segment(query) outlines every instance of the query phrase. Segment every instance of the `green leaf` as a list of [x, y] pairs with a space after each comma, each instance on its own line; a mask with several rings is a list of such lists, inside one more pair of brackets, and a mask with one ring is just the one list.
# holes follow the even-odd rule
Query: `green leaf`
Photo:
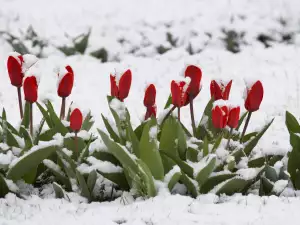
[[156, 189], [154, 183], [154, 182], [150, 169], [148, 167], [142, 160], [138, 159], [137, 162], [139, 169], [141, 172], [141, 177], [146, 187], [147, 192], [147, 196], [150, 197], [155, 197], [156, 195]]
[[131, 149], [134, 154], [138, 157], [140, 157], [140, 148], [139, 144], [140, 144], [138, 139], [135, 134], [131, 125], [130, 120], [131, 119], [127, 118], [127, 122], [126, 131], [127, 140], [126, 141], [131, 143]]
[[171, 159], [180, 167], [182, 171], [188, 175], [188, 176], [193, 177], [194, 169], [188, 164], [184, 161], [179, 158], [179, 156], [176, 156], [176, 155], [169, 152], [168, 151], [160, 150], [160, 153], [165, 155]]
[[273, 123], [274, 119], [274, 117], [268, 124], [264, 126], [264, 127], [252, 140], [247, 143], [244, 149], [245, 154], [248, 156], [251, 152], [253, 149], [257, 144], [260, 139], [270, 126]]
[[111, 181], [117, 185], [123, 190], [128, 191], [130, 188], [128, 182], [124, 173], [104, 173], [98, 170], [98, 171], [102, 176]]
[[54, 135], [57, 134], [57, 130], [53, 128], [52, 128], [48, 130], [47, 130], [44, 132], [40, 134], [39, 139], [41, 141], [48, 141], [52, 140]]
[[116, 142], [120, 143], [120, 139], [118, 135], [111, 126], [109, 122], [106, 117], [103, 116], [103, 114], [101, 114], [104, 124], [107, 130], [110, 135], [111, 138]]
[[36, 145], [38, 145], [41, 132], [42, 132], [42, 129], [45, 123], [45, 118], [44, 119], [43, 117], [41, 121], [38, 129], [34, 136], [33, 144]]
[[232, 173], [224, 174], [222, 174], [222, 173], [217, 175], [217, 174], [213, 176], [208, 178], [205, 183], [201, 186], [200, 191], [200, 193], [205, 194], [212, 190], [214, 187], [223, 182], [234, 177], [236, 175]]
[[37, 174], [37, 168], [38, 167], [34, 168], [23, 176], [23, 180], [28, 184], [33, 184], [35, 182]]
[[26, 101], [25, 106], [24, 114], [21, 125], [25, 127], [27, 129], [29, 128], [30, 118], [30, 103]]
[[134, 130], [134, 134], [135, 133], [138, 140], [142, 139], [141, 138], [144, 127], [144, 125], [147, 123], [143, 122]]
[[265, 173], [266, 179], [267, 177], [270, 181], [275, 182], [278, 180], [278, 176], [276, 171], [273, 167], [266, 165], [265, 168]]
[[236, 193], [240, 193], [245, 187], [248, 183], [248, 181], [241, 178], [233, 178], [227, 181], [220, 187], [216, 193], [217, 195], [224, 194], [228, 195], [232, 195]]
[[52, 128], [56, 129], [56, 131], [64, 136], [65, 135], [68, 133], [68, 129], [64, 126], [62, 122], [56, 114], [52, 105], [50, 101], [48, 101], [48, 103], [46, 105], [48, 112], [50, 116], [52, 123], [53, 121], [54, 127]]
[[221, 133], [216, 140], [214, 144], [211, 152], [215, 152], [220, 145], [220, 144], [222, 140], [223, 136]]
[[171, 94], [170, 94], [164, 107], [164, 109], [166, 109], [170, 107], [172, 103], [172, 98]]
[[189, 177], [184, 173], [182, 171], [182, 175], [180, 179], [182, 182], [187, 188], [192, 197], [196, 198], [198, 195], [198, 189], [197, 182]]
[[72, 156], [74, 157], [72, 158], [77, 160], [80, 155], [82, 152], [86, 147], [86, 143], [81, 137], [77, 137], [77, 149], [75, 143], [75, 138], [73, 137], [66, 137], [68, 138], [64, 138], [64, 141], [63, 146], [69, 150], [71, 150], [73, 152]]
[[58, 147], [56, 143], [51, 146], [43, 147], [35, 146], [33, 151], [32, 149], [24, 155], [15, 161], [10, 165], [10, 168], [7, 174], [7, 178], [15, 181], [20, 179], [26, 174], [38, 166], [43, 160], [47, 158], [56, 151]]
[[300, 126], [297, 120], [290, 112], [286, 111], [286, 121], [285, 121], [287, 128], [290, 133], [300, 133]]
[[102, 161], [106, 161], [110, 162], [115, 165], [121, 165], [117, 158], [113, 156], [110, 152], [100, 151], [96, 151], [96, 150], [92, 153], [92, 157], [93, 156], [97, 159]]
[[202, 169], [197, 173], [195, 178], [198, 183], [199, 187], [201, 187], [206, 181], [213, 171], [215, 167], [216, 163], [216, 156], [214, 155], [209, 155], [205, 157], [199, 162], [199, 164], [204, 165]]
[[0, 117], [1, 121], [0, 126], [4, 127], [3, 126], [3, 122], [5, 122], [8, 129], [14, 134], [19, 136], [19, 132], [5, 119], [4, 121], [2, 118], [3, 117]]
[[91, 194], [88, 187], [86, 182], [82, 174], [76, 169], [76, 176], [80, 186], [81, 192], [81, 196], [82, 196], [88, 199], [88, 201], [91, 201]]
[[273, 189], [274, 186], [271, 181], [264, 177], [261, 177], [260, 184], [259, 195], [261, 196], [265, 195], [269, 195]]
[[187, 143], [187, 140], [185, 132], [183, 128], [180, 123], [177, 123], [177, 138], [178, 136], [177, 143], [178, 143], [177, 146], [179, 155], [182, 160], [186, 160]]
[[182, 175], [180, 171], [173, 173], [172, 171], [172, 170], [168, 173], [172, 173], [172, 174], [166, 174], [165, 178], [166, 180], [166, 177], [171, 176], [168, 179], [168, 183], [167, 183], [169, 191], [171, 192], [174, 187], [178, 182], [180, 179], [181, 175]]
[[36, 103], [39, 109], [42, 114], [44, 119], [45, 119], [47, 124], [49, 128], [53, 128], [53, 126], [54, 126], [50, 117], [47, 110], [41, 105], [37, 102]]
[[92, 141], [92, 134], [88, 142], [84, 148], [81, 152], [79, 157], [78, 158], [77, 163], [79, 164], [85, 159], [86, 159], [87, 156], [88, 158], [89, 152], [89, 148]]
[[296, 149], [292, 149], [288, 156], [288, 164], [287, 168], [289, 173], [291, 177], [291, 181], [293, 182], [294, 187], [298, 190], [300, 189], [300, 185], [298, 186], [296, 186], [297, 175], [297, 171], [300, 171], [300, 151]]
[[59, 199], [62, 198], [64, 198], [64, 193], [63, 189], [60, 185], [55, 182], [53, 182], [53, 188], [55, 193], [55, 197]]
[[13, 146], [18, 148], [20, 147], [18, 142], [14, 135], [15, 134], [12, 134], [10, 130], [7, 129], [6, 132], [6, 137], [7, 145], [9, 146]]
[[198, 162], [198, 155], [199, 151], [193, 148], [189, 147], [186, 152], [186, 159], [192, 162]]
[[6, 194], [10, 193], [9, 192], [9, 189], [5, 180], [3, 176], [0, 174], [0, 198], [2, 198], [6, 196]]
[[248, 161], [248, 167], [251, 168], [258, 168], [263, 166], [266, 162], [266, 157], [258, 157], [260, 158], [256, 158]]
[[33, 143], [30, 135], [28, 131], [29, 130], [26, 130], [22, 125], [20, 128], [20, 133], [23, 137], [25, 141], [25, 147], [22, 152], [24, 153], [25, 152], [29, 149], [33, 147]]
[[300, 170], [296, 171], [294, 178], [294, 186], [296, 190], [300, 190], [300, 171], [298, 171]]
[[253, 137], [254, 137], [259, 133], [255, 132], [251, 132], [251, 133], [246, 134], [241, 141], [241, 143], [244, 143], [248, 141]]
[[92, 193], [93, 193], [94, 188], [96, 183], [97, 177], [97, 172], [94, 170], [92, 170], [89, 174], [88, 176], [87, 183], [88, 188], [91, 194]]
[[209, 130], [212, 126], [211, 117], [211, 113], [213, 105], [214, 100], [212, 97], [206, 106], [199, 124], [197, 128], [196, 137], [199, 139], [203, 140], [205, 136], [209, 136], [208, 128]]
[[94, 124], [93, 115], [92, 117], [91, 112], [89, 112], [85, 118], [82, 124], [81, 130], [84, 130], [89, 131], [93, 125]]
[[203, 156], [207, 156], [209, 153], [209, 143], [207, 137], [207, 136], [204, 137], [203, 150]]
[[300, 151], [300, 138], [297, 134], [293, 133], [290, 133], [290, 142], [291, 146], [299, 151]]
[[77, 37], [73, 40], [74, 44], [74, 49], [75, 47], [76, 51], [82, 54], [84, 54], [87, 48], [88, 44], [89, 36], [90, 36], [91, 30], [89, 30], [87, 34], [83, 34]]
[[156, 129], [156, 132], [158, 132], [158, 128], [157, 126], [156, 119], [154, 118], [150, 120], [149, 120], [145, 126], [144, 127], [143, 133], [141, 138], [139, 147], [140, 151], [140, 158], [149, 168], [154, 178], [158, 180], [163, 180], [164, 176], [164, 170], [158, 147], [158, 143], [156, 135], [152, 137], [153, 133], [151, 129]]

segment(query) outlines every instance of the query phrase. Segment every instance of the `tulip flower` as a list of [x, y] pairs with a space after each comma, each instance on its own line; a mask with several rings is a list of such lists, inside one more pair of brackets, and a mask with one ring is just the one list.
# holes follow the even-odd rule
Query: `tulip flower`
[[22, 102], [21, 89], [23, 81], [23, 77], [24, 75], [22, 70], [23, 58], [19, 53], [14, 53], [9, 56], [7, 62], [7, 68], [11, 83], [13, 86], [17, 87], [18, 94], [18, 98], [20, 114], [21, 120], [23, 117], [23, 109]]
[[110, 75], [111, 91], [111, 96], [118, 98], [120, 101], [124, 101], [124, 99], [128, 96], [131, 84], [132, 77], [131, 70], [129, 69], [125, 72], [119, 77], [115, 74], [116, 75]]
[[193, 130], [193, 134], [196, 135], [196, 128], [194, 116], [193, 103], [193, 99], [198, 95], [200, 91], [201, 85], [202, 72], [201, 69], [196, 66], [192, 65], [190, 65], [186, 67], [185, 72], [185, 77], [189, 77], [191, 80], [191, 81], [187, 90], [188, 98], [190, 105], [190, 111], [192, 126]]
[[64, 119], [65, 115], [65, 110], [66, 98], [71, 94], [74, 82], [74, 74], [72, 69], [69, 65], [67, 66], [66, 66], [64, 71], [62, 72], [61, 70], [58, 74], [58, 87], [57, 92], [58, 96], [62, 98], [61, 110], [60, 114], [60, 118], [61, 120]]
[[215, 105], [212, 110], [212, 122], [214, 127], [218, 129], [224, 129], [227, 124], [228, 119], [228, 115], [229, 111], [227, 106], [225, 105]]
[[229, 110], [227, 125], [231, 128], [230, 131], [227, 144], [226, 147], [227, 149], [229, 146], [230, 140], [232, 133], [233, 129], [236, 128], [237, 128], [239, 121], [240, 111], [240, 107], [238, 106], [234, 106], [236, 107], [230, 107]]
[[149, 117], [154, 116], [155, 118], [156, 114], [156, 107], [155, 103], [156, 97], [156, 89], [154, 85], [152, 84], [151, 84], [146, 88], [145, 92], [144, 101], [144, 105], [147, 109], [145, 116], [145, 120], [147, 120]]
[[212, 80], [210, 86], [211, 97], [213, 97], [215, 101], [220, 99], [227, 100], [229, 99], [230, 89], [231, 91], [232, 80], [231, 80], [227, 83], [223, 81], [220, 81]]
[[248, 111], [248, 114], [244, 127], [241, 137], [241, 141], [242, 140], [246, 132], [252, 113], [253, 112], [258, 110], [262, 101], [263, 97], [264, 91], [261, 81], [260, 82], [259, 80], [255, 82], [247, 85], [245, 95], [246, 93], [245, 100], [245, 107]]
[[33, 134], [33, 109], [32, 105], [37, 101], [38, 95], [38, 82], [35, 76], [28, 76], [24, 78], [23, 86], [25, 99], [30, 105], [30, 132], [32, 136]]
[[70, 116], [70, 128], [75, 132], [75, 136], [74, 140], [75, 150], [78, 157], [78, 139], [77, 134], [80, 130], [82, 126], [83, 120], [83, 116], [81, 112], [78, 108], [76, 108], [72, 110]]
[[171, 83], [171, 88], [172, 102], [173, 106], [178, 108], [178, 118], [180, 122], [180, 108], [185, 105], [189, 103], [188, 98], [187, 90], [190, 82], [182, 81], [177, 82], [173, 80]]

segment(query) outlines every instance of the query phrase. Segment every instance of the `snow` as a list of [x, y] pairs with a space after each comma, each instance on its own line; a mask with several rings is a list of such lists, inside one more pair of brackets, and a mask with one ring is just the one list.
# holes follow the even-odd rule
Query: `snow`
[[165, 176], [164, 178], [164, 182], [167, 184], [169, 183], [173, 176], [175, 174], [182, 171], [180, 170], [179, 166], [175, 165]]
[[286, 180], [277, 180], [279, 181], [275, 182], [272, 192], [277, 193], [275, 194], [280, 194], [287, 186], [288, 185], [288, 181]]
[[0, 169], [3, 168], [1, 169], [5, 168], [13, 161], [14, 157], [11, 151], [7, 151], [6, 153], [0, 153]]
[[156, 126], [152, 126], [149, 131], [149, 136], [150, 140], [156, 140], [158, 132], [158, 127], [155, 125]]
[[92, 156], [91, 156], [87, 158], [87, 162], [91, 164], [91, 166], [89, 166], [86, 164], [82, 164], [77, 168], [80, 172], [85, 173], [89, 173], [93, 170], [97, 170], [104, 173], [119, 173], [123, 172], [123, 169], [119, 166], [117, 166], [107, 161], [103, 161], [99, 160]]
[[236, 173], [239, 177], [244, 179], [245, 180], [250, 180], [254, 179], [261, 170], [261, 168], [246, 168], [242, 169], [239, 169]]
[[42, 163], [46, 166], [48, 167], [46, 168], [50, 168], [55, 171], [59, 174], [64, 175], [64, 174], [60, 167], [52, 161], [47, 159], [46, 159], [42, 161], [44, 162]]
[[22, 68], [23, 73], [25, 73], [33, 66], [37, 63], [38, 59], [35, 55], [30, 54], [26, 54], [21, 57], [23, 57], [23, 61]]

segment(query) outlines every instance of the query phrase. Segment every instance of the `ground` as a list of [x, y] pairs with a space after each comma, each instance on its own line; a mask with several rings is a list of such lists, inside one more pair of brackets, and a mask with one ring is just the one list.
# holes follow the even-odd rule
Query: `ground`
[[[299, 118], [300, 110], [299, 70], [300, 38], [300, 2], [296, 0], [274, 0], [260, 1], [256, 0], [222, 1], [171, 0], [141, 1], [137, 0], [123, 1], [119, 0], [109, 1], [58, 1], [16, 0], [12, 1], [0, 0], [0, 31], [6, 31], [21, 37], [30, 25], [34, 28], [40, 38], [49, 43], [42, 53], [38, 66], [41, 79], [39, 87], [39, 100], [52, 99], [56, 108], [59, 109], [60, 101], [56, 94], [56, 78], [55, 68], [69, 63], [75, 71], [75, 86], [68, 103], [73, 101], [84, 111], [91, 110], [95, 118], [97, 127], [103, 128], [100, 113], [109, 115], [106, 99], [106, 95], [110, 93], [109, 74], [115, 71], [130, 68], [133, 74], [133, 81], [129, 97], [125, 102], [132, 114], [132, 121], [136, 126], [145, 113], [142, 98], [146, 84], [153, 83], [157, 86], [157, 99], [158, 113], [162, 112], [163, 106], [170, 92], [170, 81], [181, 79], [182, 70], [186, 64], [192, 63], [200, 66], [203, 72], [201, 93], [195, 101], [196, 120], [200, 120], [203, 109], [209, 99], [209, 82], [213, 78], [234, 79], [230, 98], [243, 106], [244, 79], [260, 79], [264, 86], [265, 92], [261, 109], [254, 114], [248, 131], [258, 129], [268, 121], [275, 117], [275, 121], [254, 150], [259, 154], [278, 152], [285, 154], [290, 149], [288, 132], [285, 127], [285, 111], [289, 110]], [[300, 205], [299, 199], [280, 197], [260, 198], [255, 196], [224, 198], [213, 196], [202, 196], [198, 199], [180, 196], [159, 196], [153, 199], [130, 202], [123, 207], [120, 198], [111, 203], [97, 203], [89, 204], [50, 199], [42, 200], [35, 195], [24, 201], [10, 194], [6, 199], [0, 199], [0, 224], [41, 224], [100, 224], [240, 224], [282, 224], [288, 220], [291, 224], [295, 223], [292, 219]], [[7, 55], [13, 50], [4, 37], [0, 36], [0, 86], [0, 105], [6, 109], [9, 120], [15, 125], [19, 123], [16, 89], [10, 85], [5, 64]], [[70, 43], [70, 38], [86, 32], [91, 28], [91, 34], [86, 54], [67, 57], [55, 47]], [[104, 63], [88, 54], [100, 48], [105, 48], [108, 53], [108, 62]], [[182, 120], [190, 128], [188, 108], [183, 110]], [[34, 115], [37, 124], [41, 116], [36, 109]], [[231, 33], [235, 37], [234, 45], [227, 39]], [[262, 41], [263, 35], [271, 37], [271, 41]], [[34, 53], [38, 53], [40, 49], [28, 47]], [[158, 49], [171, 49], [162, 54]]]

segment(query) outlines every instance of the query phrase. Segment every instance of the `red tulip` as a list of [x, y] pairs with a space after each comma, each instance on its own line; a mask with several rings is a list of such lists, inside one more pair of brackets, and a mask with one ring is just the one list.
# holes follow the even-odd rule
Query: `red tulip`
[[144, 106], [146, 107], [150, 107], [154, 105], [155, 105], [156, 95], [156, 89], [154, 85], [152, 84], [151, 84], [146, 88], [144, 98]]
[[78, 108], [76, 108], [71, 112], [70, 117], [70, 127], [74, 132], [78, 132], [81, 128], [83, 120], [83, 116], [81, 112]]
[[156, 112], [157, 110], [156, 105], [152, 105], [154, 106], [147, 107], [147, 110], [145, 116], [145, 120], [146, 120], [151, 117], [156, 117]]
[[57, 90], [58, 96], [63, 97], [68, 97], [71, 93], [73, 87], [74, 79], [74, 74], [72, 69], [70, 66], [66, 66], [65, 68], [66, 70], [64, 74], [58, 74], [59, 78], [58, 84], [58, 88]]
[[126, 72], [121, 75], [120, 79], [117, 78], [116, 75], [110, 75], [111, 89], [111, 96], [118, 98], [121, 102], [122, 101], [128, 96], [131, 84], [132, 76], [131, 71], [129, 68]]
[[238, 106], [230, 108], [228, 118], [227, 125], [231, 128], [236, 128], [238, 125], [240, 113], [240, 108], [241, 107]]
[[33, 103], [37, 101], [38, 93], [38, 85], [37, 80], [35, 76], [26, 76], [24, 80], [23, 86], [25, 98], [25, 100], [31, 103]]
[[227, 84], [221, 81], [222, 82], [217, 82], [216, 80], [212, 80], [210, 86], [211, 97], [214, 97], [214, 100], [218, 100], [220, 99], [227, 100], [229, 99], [230, 89], [231, 91], [232, 80], [230, 80]]
[[177, 107], [181, 107], [186, 105], [187, 103], [188, 105], [188, 95], [187, 93], [188, 83], [187, 83], [184, 81], [177, 82], [173, 80], [171, 83], [171, 88], [172, 100], [172, 104]]
[[194, 98], [199, 94], [200, 90], [200, 85], [202, 76], [202, 72], [201, 69], [196, 66], [192, 65], [190, 65], [186, 67], [185, 72], [185, 77], [189, 77], [191, 80], [191, 81], [188, 88], [188, 95], [193, 97]]
[[248, 111], [253, 112], [258, 110], [262, 101], [263, 97], [264, 91], [262, 84], [260, 81], [256, 81], [251, 87], [247, 87], [247, 94], [245, 102], [245, 107]]
[[228, 118], [228, 107], [224, 105], [222, 106], [216, 105], [212, 110], [212, 122], [214, 127], [220, 129], [224, 128], [226, 126]]
[[11, 82], [12, 85], [17, 87], [21, 87], [23, 83], [23, 79], [24, 75], [22, 70], [23, 58], [21, 54], [16, 53], [15, 56], [9, 56], [7, 62], [7, 68], [8, 72]]

